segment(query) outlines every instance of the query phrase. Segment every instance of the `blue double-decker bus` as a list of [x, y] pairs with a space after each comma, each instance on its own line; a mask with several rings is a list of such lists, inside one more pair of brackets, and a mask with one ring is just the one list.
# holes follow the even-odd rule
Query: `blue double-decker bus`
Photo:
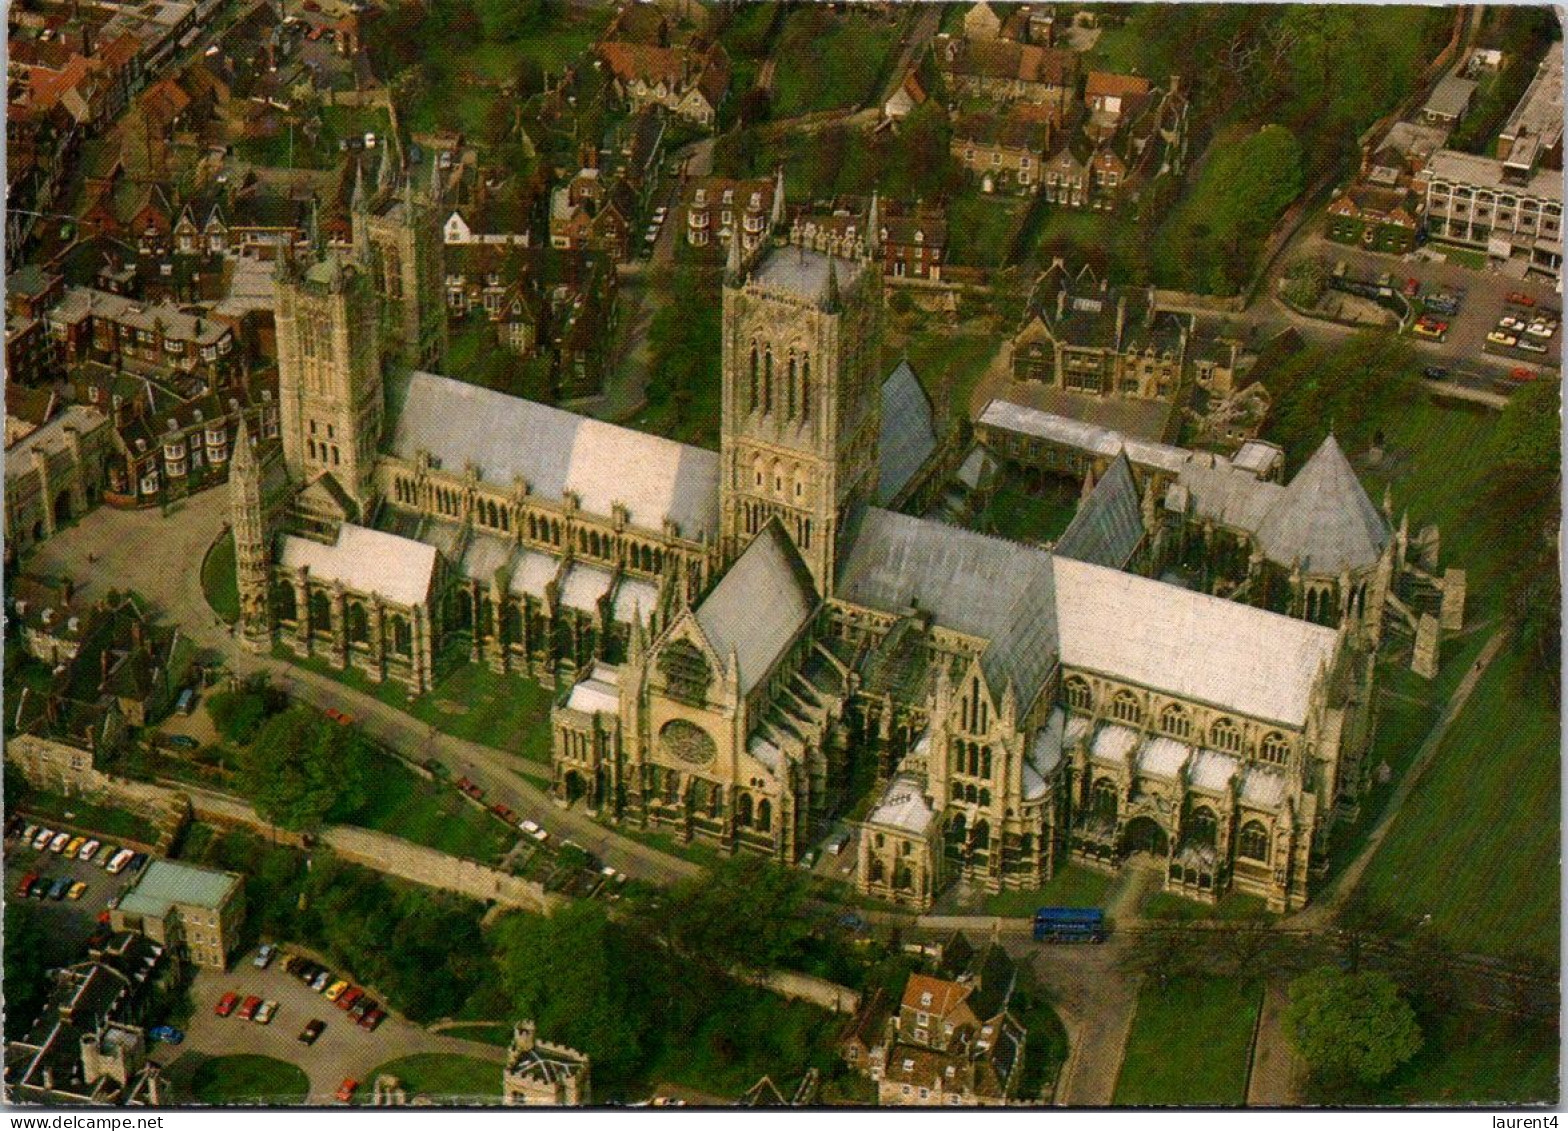
[[1033, 920], [1034, 937], [1037, 942], [1103, 942], [1107, 934], [1103, 911], [1097, 908], [1048, 907], [1037, 910]]

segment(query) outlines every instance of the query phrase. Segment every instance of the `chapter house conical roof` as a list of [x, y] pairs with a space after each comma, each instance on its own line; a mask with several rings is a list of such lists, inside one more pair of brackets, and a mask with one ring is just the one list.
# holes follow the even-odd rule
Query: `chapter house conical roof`
[[1357, 570], [1376, 564], [1391, 535], [1385, 518], [1369, 498], [1332, 433], [1291, 481], [1259, 526], [1258, 541], [1266, 556], [1277, 563], [1299, 563], [1304, 574], [1319, 576], [1337, 575], [1344, 569]]

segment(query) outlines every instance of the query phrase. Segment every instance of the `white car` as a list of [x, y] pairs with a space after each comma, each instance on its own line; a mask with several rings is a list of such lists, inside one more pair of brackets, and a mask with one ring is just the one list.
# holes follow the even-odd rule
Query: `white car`
[[545, 830], [541, 828], [535, 831], [531, 834], [535, 840], [542, 843], [549, 839], [549, 833]]
[[1551, 338], [1557, 329], [1554, 324], [1538, 321], [1530, 324], [1526, 329], [1526, 333], [1536, 337], [1545, 338]]
[[46, 827], [39, 830], [32, 840], [32, 846], [35, 850], [42, 851], [46, 849], [56, 835], [54, 831]]
[[90, 861], [98, 851], [101, 846], [101, 842], [96, 839], [89, 839], [81, 848], [78, 853], [78, 859], [82, 861]]
[[59, 832], [54, 836], [49, 845], [49, 850], [59, 855], [63, 851], [71, 839], [71, 835], [67, 832]]
[[121, 848], [110, 860], [106, 868], [109, 874], [118, 875], [125, 869], [135, 854], [130, 848]]
[[265, 1000], [257, 1010], [253, 1018], [256, 1023], [264, 1025], [269, 1024], [278, 1009], [278, 1003], [274, 1000]]
[[519, 826], [520, 830], [528, 834], [532, 835], [540, 831], [540, 827], [537, 823], [530, 819], [524, 819]]
[[1548, 347], [1541, 343], [1525, 338], [1520, 338], [1516, 344], [1516, 348], [1528, 352], [1545, 354], [1544, 353], [1548, 352]]
[[259, 969], [266, 969], [270, 964], [276, 953], [276, 945], [267, 942], [260, 947], [253, 961], [253, 966]]
[[1506, 330], [1519, 331], [1525, 329], [1526, 324], [1522, 321], [1512, 316], [1503, 316], [1499, 323], [1499, 327]]

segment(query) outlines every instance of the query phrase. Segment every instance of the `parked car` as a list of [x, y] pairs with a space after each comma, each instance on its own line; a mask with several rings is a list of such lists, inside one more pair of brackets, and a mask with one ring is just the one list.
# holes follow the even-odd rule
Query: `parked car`
[[13, 816], [7, 822], [5, 828], [5, 835], [8, 839], [17, 837], [23, 831], [25, 822], [23, 818], [19, 816]]
[[200, 748], [201, 744], [199, 740], [191, 736], [182, 734], [167, 735], [167, 744], [177, 749], [190, 750], [196, 750]]
[[67, 832], [60, 832], [55, 834], [47, 846], [51, 852], [58, 854], [62, 852], [71, 839], [71, 835]]
[[345, 1104], [350, 1103], [359, 1085], [358, 1081], [351, 1078], [346, 1078], [342, 1082], [336, 1094], [336, 1099], [340, 1102]]
[[519, 825], [520, 830], [531, 835], [539, 831], [540, 827], [537, 823], [530, 819], [525, 819]]
[[1406, 280], [1403, 292], [1406, 297], [1414, 298], [1419, 294], [1420, 288], [1420, 281], [1414, 277], [1410, 277]]
[[106, 871], [112, 875], [117, 875], [124, 871], [136, 854], [131, 849], [122, 848], [113, 855], [106, 866]]
[[214, 1011], [217, 1016], [226, 1017], [233, 1013], [239, 1001], [239, 995], [234, 991], [227, 991], [217, 1003]]
[[1487, 334], [1487, 341], [1492, 343], [1511, 347], [1517, 345], [1517, 338], [1501, 330], [1493, 330]]
[[261, 945], [252, 963], [257, 969], [264, 969], [268, 967], [277, 953], [277, 947], [269, 942]]
[[249, 1021], [254, 1019], [263, 1002], [259, 996], [251, 995], [245, 998], [238, 1011], [238, 1015], [241, 1019]]
[[318, 1019], [313, 1019], [304, 1027], [298, 1036], [299, 1042], [312, 1046], [326, 1028], [326, 1023]]
[[71, 886], [72, 880], [68, 877], [61, 877], [56, 879], [50, 887], [48, 897], [52, 900], [58, 901], [63, 899]]
[[1533, 307], [1536, 301], [1526, 293], [1516, 291], [1508, 293], [1506, 302], [1525, 307]]
[[149, 858], [146, 853], [139, 852], [135, 852], [128, 862], [127, 867], [132, 870], [138, 870], [144, 867], [148, 862]]
[[68, 900], [75, 901], [80, 900], [87, 891], [88, 886], [85, 881], [77, 881], [72, 883], [66, 894]]
[[181, 1044], [184, 1039], [184, 1033], [175, 1027], [167, 1025], [160, 1025], [152, 1028], [148, 1031], [150, 1036], [153, 1040], [173, 1045]]
[[1516, 344], [1516, 348], [1528, 352], [1544, 354], [1548, 352], [1548, 347], [1540, 342], [1525, 337], [1519, 339]]
[[24, 876], [16, 891], [17, 898], [27, 898], [31, 893], [34, 887], [40, 880], [39, 875], [35, 872], [31, 872]]
[[176, 709], [181, 715], [189, 716], [193, 713], [197, 699], [196, 689], [187, 687], [180, 692], [176, 704]]
[[368, 1031], [374, 1031], [385, 1018], [386, 1014], [382, 1008], [373, 1006], [359, 1021], [359, 1025]]
[[335, 999], [335, 1004], [342, 1010], [350, 1010], [358, 1000], [364, 997], [364, 990], [356, 986], [351, 986]]
[[313, 990], [317, 992], [324, 992], [332, 981], [332, 974], [329, 970], [321, 969], [312, 979], [310, 985]]
[[75, 836], [69, 840], [64, 849], [64, 855], [75, 858], [86, 843], [87, 838], [83, 836]]
[[1536, 380], [1538, 375], [1535, 371], [1522, 367], [1516, 367], [1508, 375], [1510, 380], [1517, 382], [1530, 382]]
[[101, 847], [101, 842], [96, 839], [89, 839], [86, 843], [82, 845], [77, 854], [78, 859], [82, 861], [91, 861]]
[[1526, 323], [1522, 320], [1506, 315], [1500, 319], [1498, 326], [1502, 329], [1513, 331], [1521, 331], [1525, 329]]
[[257, 1010], [253, 1019], [256, 1023], [265, 1025], [270, 1023], [278, 1010], [278, 1002], [270, 999], [263, 1002]]
[[35, 850], [42, 851], [48, 846], [56, 835], [54, 831], [46, 827], [40, 829], [35, 835], [32, 841], [32, 846]]
[[324, 995], [328, 1001], [336, 1002], [343, 994], [351, 988], [351, 983], [346, 980], [338, 980], [328, 987], [325, 991]]
[[357, 1023], [370, 1009], [377, 1006], [375, 1000], [367, 995], [363, 995], [349, 1007], [348, 1012], [351, 1019]]
[[1533, 321], [1525, 328], [1527, 333], [1533, 336], [1543, 338], [1549, 338], [1555, 334], [1557, 328], [1555, 324], [1548, 321], [1538, 319]]
[[37, 825], [33, 823], [28, 823], [22, 830], [20, 837], [24, 842], [31, 843], [36, 836], [39, 830]]

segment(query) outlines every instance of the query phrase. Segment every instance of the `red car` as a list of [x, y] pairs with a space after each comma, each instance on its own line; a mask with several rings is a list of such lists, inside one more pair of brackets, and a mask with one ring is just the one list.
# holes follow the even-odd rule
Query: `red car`
[[364, 995], [363, 988], [352, 986], [342, 994], [341, 994], [335, 1003], [339, 1009], [348, 1010]]
[[490, 807], [493, 814], [510, 824], [515, 824], [517, 819], [516, 814], [508, 806], [497, 803]]
[[1409, 277], [1406, 281], [1403, 293], [1408, 297], [1415, 297], [1419, 294], [1420, 286], [1420, 281], [1414, 277]]
[[358, 1081], [351, 1078], [344, 1078], [336, 1094], [336, 1099], [340, 1102], [346, 1104], [351, 1101], [359, 1085]]
[[482, 788], [466, 777], [462, 777], [457, 780], [456, 784], [460, 791], [477, 800], [482, 799], [484, 792]]
[[1538, 375], [1533, 371], [1524, 367], [1519, 367], [1512, 370], [1509, 375], [1510, 379], [1517, 382], [1527, 382], [1535, 380]]
[[253, 1020], [262, 1003], [262, 999], [255, 995], [246, 997], [239, 1009], [238, 1015], [241, 1019], [249, 1021]]
[[[217, 1016], [226, 1017], [233, 1013], [239, 1000], [238, 994], [232, 990], [222, 996], [214, 1009]], [[259, 1004], [259, 999], [252, 999]]]
[[26, 898], [30, 893], [33, 887], [38, 881], [40, 876], [35, 872], [27, 874], [18, 886], [17, 893], [17, 898]]
[[359, 1020], [359, 1025], [368, 1031], [374, 1031], [384, 1019], [386, 1015], [383, 1009], [375, 1007], [366, 1012], [364, 1016]]
[[351, 716], [346, 713], [333, 708], [327, 708], [324, 712], [325, 716], [330, 720], [340, 725], [344, 726], [351, 725], [354, 720]]
[[1536, 301], [1530, 296], [1521, 292], [1510, 292], [1507, 296], [1507, 302], [1526, 307], [1533, 307]]

